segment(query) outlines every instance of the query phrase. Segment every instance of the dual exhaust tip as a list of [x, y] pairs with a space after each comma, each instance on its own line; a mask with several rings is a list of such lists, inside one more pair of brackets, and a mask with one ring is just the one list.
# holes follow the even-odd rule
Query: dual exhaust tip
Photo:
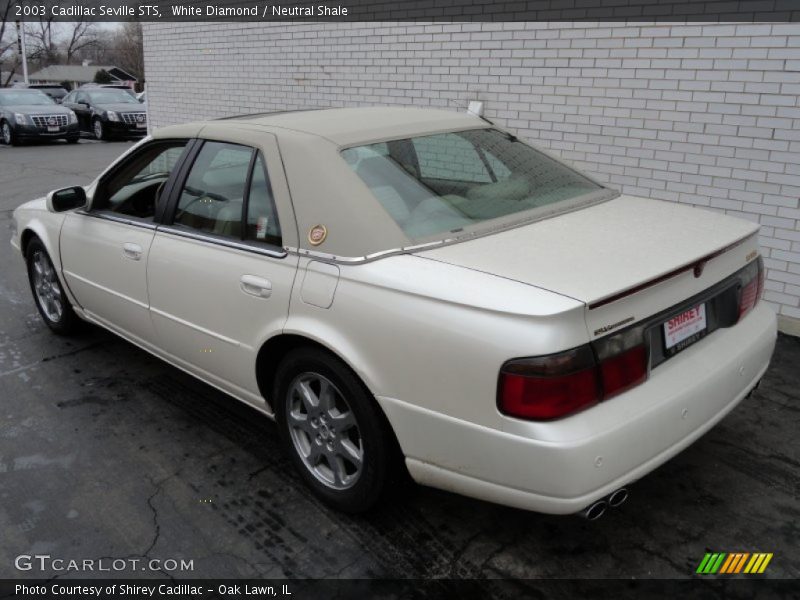
[[629, 493], [628, 489], [623, 487], [613, 492], [605, 498], [597, 501], [590, 505], [578, 514], [589, 521], [594, 521], [603, 516], [609, 507], [614, 508], [618, 507], [624, 503], [629, 497]]

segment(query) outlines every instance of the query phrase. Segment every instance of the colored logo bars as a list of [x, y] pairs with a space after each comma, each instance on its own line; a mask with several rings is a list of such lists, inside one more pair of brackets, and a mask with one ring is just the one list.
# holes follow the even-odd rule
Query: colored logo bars
[[773, 553], [706, 553], [703, 559], [697, 568], [696, 574], [736, 574], [740, 573], [751, 574], [759, 574], [764, 573], [773, 556]]

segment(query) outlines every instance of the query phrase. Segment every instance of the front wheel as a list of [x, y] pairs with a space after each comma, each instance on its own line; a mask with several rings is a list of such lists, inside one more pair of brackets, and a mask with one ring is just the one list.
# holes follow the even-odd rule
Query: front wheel
[[45, 323], [56, 333], [62, 335], [67, 335], [76, 331], [80, 324], [80, 320], [73, 310], [59, 280], [52, 262], [42, 242], [38, 239], [32, 239], [26, 250], [26, 256], [29, 280], [35, 303]]
[[105, 140], [107, 137], [102, 121], [97, 117], [93, 122], [93, 132], [95, 139], [100, 140]]
[[0, 128], [0, 132], [2, 136], [3, 143], [10, 146], [18, 144], [16, 136], [9, 123], [4, 120]]
[[334, 508], [351, 513], [366, 511], [376, 503], [383, 491], [392, 467], [392, 434], [369, 391], [349, 368], [330, 354], [315, 348], [300, 348], [289, 353], [277, 369], [273, 394], [276, 417], [282, 441], [300, 475], [316, 495]]

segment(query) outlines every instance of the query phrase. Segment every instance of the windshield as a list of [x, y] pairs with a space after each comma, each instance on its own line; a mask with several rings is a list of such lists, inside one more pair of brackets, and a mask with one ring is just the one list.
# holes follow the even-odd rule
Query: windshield
[[118, 104], [123, 103], [138, 104], [138, 102], [132, 95], [125, 91], [120, 89], [105, 89], [101, 91], [96, 91], [86, 92], [93, 103], [100, 104]]
[[50, 105], [55, 104], [51, 98], [42, 92], [35, 90], [23, 91], [6, 92], [0, 93], [0, 105], [10, 106], [15, 105]]
[[369, 188], [377, 200], [412, 240], [447, 232], [454, 232], [485, 221], [551, 205], [604, 189], [584, 176], [505, 133], [489, 128], [431, 135], [354, 147], [343, 151], [342, 156]]

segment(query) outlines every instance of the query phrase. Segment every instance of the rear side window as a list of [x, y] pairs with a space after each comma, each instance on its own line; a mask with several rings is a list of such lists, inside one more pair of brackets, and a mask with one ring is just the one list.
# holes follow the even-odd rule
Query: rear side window
[[228, 238], [281, 245], [280, 225], [263, 155], [249, 146], [217, 142], [206, 142], [197, 156], [190, 170], [178, 201], [174, 223], [206, 233]]
[[246, 146], [216, 142], [206, 142], [197, 157], [190, 171], [181, 193], [174, 222], [200, 231], [233, 238], [241, 238], [241, 225], [244, 196], [247, 175], [254, 149]]
[[246, 239], [281, 246], [282, 242], [280, 226], [273, 196], [263, 157], [259, 151], [254, 164], [249, 192], [246, 231]]

